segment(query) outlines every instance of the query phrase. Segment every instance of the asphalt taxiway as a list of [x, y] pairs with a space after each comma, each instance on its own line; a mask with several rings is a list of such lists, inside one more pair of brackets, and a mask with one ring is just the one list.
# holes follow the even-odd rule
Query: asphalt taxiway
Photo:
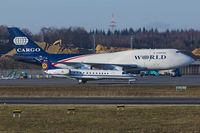
[[137, 105], [138, 104], [151, 104], [149, 105], [156, 104], [162, 104], [166, 105], [170, 104], [200, 104], [200, 98], [198, 97], [155, 97], [112, 97], [58, 97], [60, 98], [52, 97], [1, 97], [0, 100], [0, 104], [92, 104], [96, 105], [105, 104], [133, 104]]
[[[132, 85], [136, 84], [139, 85], [200, 85], [200, 76], [198, 75], [190, 75], [188, 76], [177, 77], [161, 76], [151, 76], [143, 77], [137, 76], [137, 77], [136, 81], [132, 82]], [[70, 85], [74, 85], [78, 84], [77, 80], [73, 80], [64, 78], [51, 78], [47, 79], [16, 79], [4, 80], [0, 80], [0, 85], [22, 85], [30, 86], [39, 85], [52, 85], [50, 86], [58, 85], [65, 86]], [[88, 85], [115, 85], [119, 84], [128, 85], [128, 81], [126, 80], [97, 80], [95, 81], [89, 81], [85, 84]]]
[[[200, 104], [200, 97], [0, 97], [0, 104]], [[131, 84], [132, 85], [193, 85], [200, 86], [200, 76], [192, 75], [189, 76], [175, 77], [158, 76], [158, 77], [151, 76], [145, 77], [140, 77], [138, 76], [136, 81]], [[0, 80], [0, 86], [27, 86], [42, 85], [55, 86], [59, 85], [64, 86], [72, 85], [76, 85], [79, 83], [75, 80], [72, 80], [64, 78], [52, 78], [48, 79], [22, 79], [4, 80]], [[128, 81], [120, 80], [99, 80], [95, 81], [90, 81], [84, 85], [95, 85], [93, 86], [100, 85], [121, 85], [121, 84], [125, 85], [129, 85]]]

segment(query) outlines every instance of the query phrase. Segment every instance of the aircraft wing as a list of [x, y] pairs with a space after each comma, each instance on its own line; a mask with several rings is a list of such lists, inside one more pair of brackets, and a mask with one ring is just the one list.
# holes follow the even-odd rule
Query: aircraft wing
[[[92, 63], [86, 63], [87, 65], [92, 65], [90, 66], [98, 68], [107, 67], [111, 67], [109, 66], [114, 67], [130, 68], [137, 68], [137, 65], [131, 64], [123, 64], [125, 65], [119, 64], [98, 64], [94, 63], [96, 64]], [[84, 63], [84, 64], [85, 64], [85, 63]]]
[[137, 69], [138, 67], [137, 65], [133, 64], [109, 64], [93, 63], [86, 63], [76, 62], [78, 63], [72, 62], [67, 62], [69, 63], [64, 63], [65, 65], [75, 68], [81, 68], [79, 69], [83, 68], [87, 68], [89, 69], [94, 68], [99, 69], [103, 69], [107, 70], [105, 69], [116, 70], [121, 69], [125, 71], [128, 71], [133, 69]]

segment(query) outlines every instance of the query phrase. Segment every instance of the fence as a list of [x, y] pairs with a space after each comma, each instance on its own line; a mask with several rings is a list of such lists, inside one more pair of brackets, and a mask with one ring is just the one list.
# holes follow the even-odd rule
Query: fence
[[0, 71], [0, 75], [3, 79], [3, 77], [6, 78], [4, 77], [9, 78], [48, 78], [52, 77], [48, 75], [43, 72], [43, 70], [33, 69], [1, 69]]

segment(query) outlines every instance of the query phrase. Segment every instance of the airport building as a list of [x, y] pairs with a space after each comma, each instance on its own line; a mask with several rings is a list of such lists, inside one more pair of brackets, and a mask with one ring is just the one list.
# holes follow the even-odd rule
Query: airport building
[[196, 61], [192, 64], [186, 67], [180, 68], [180, 71], [182, 75], [200, 75], [200, 59]]

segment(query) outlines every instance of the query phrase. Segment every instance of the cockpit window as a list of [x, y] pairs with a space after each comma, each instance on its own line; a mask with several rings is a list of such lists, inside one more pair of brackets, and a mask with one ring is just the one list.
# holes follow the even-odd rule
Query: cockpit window
[[176, 51], [176, 53], [181, 53], [181, 51]]

